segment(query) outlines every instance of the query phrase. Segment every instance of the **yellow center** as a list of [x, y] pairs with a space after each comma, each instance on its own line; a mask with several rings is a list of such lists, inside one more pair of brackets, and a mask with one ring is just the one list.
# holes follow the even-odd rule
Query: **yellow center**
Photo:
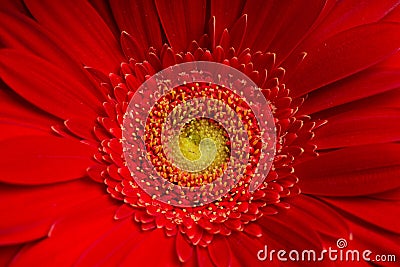
[[[194, 119], [185, 124], [181, 129], [178, 141], [180, 146], [173, 150], [173, 157], [176, 163], [179, 162], [178, 166], [185, 175], [183, 176], [188, 176], [186, 180], [197, 181], [193, 184], [199, 184], [210, 182], [220, 176], [226, 167], [230, 154], [229, 138], [226, 132], [221, 125], [211, 119], [203, 118]], [[184, 160], [179, 160], [180, 156], [179, 155], [183, 156]]]
[[199, 147], [201, 139], [199, 135], [197, 134], [190, 134], [189, 136], [185, 136], [181, 135], [179, 138], [179, 146], [182, 153], [185, 157], [187, 159], [191, 161], [199, 160], [201, 157], [201, 152]]

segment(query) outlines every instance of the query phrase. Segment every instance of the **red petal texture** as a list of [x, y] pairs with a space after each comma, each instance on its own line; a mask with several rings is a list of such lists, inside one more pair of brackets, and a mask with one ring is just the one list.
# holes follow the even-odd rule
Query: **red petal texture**
[[95, 139], [93, 132], [93, 128], [86, 124], [85, 120], [74, 118], [73, 119], [69, 119], [64, 122], [64, 124], [69, 131], [79, 137], [84, 139], [88, 139], [90, 140]]
[[0, 17], [0, 24], [10, 24], [14, 26], [12, 27], [1, 28], [0, 30], [4, 46], [11, 48], [29, 52], [54, 63], [58, 66], [63, 69], [64, 72], [78, 80], [89, 94], [99, 97], [100, 93], [95, 86], [82, 71], [80, 67], [81, 62], [73, 57], [74, 54], [61, 42], [52, 37], [46, 30], [34, 21], [18, 14], [9, 14], [3, 13]]
[[382, 20], [382, 21], [395, 22], [399, 23], [400, 21], [400, 9], [398, 8], [399, 4], [397, 1], [396, 5], [397, 4], [396, 8], [394, 8], [387, 13], [389, 14], [385, 14], [385, 16]]
[[98, 0], [89, 0], [90, 4], [95, 8], [98, 13], [107, 25], [110, 30], [111, 30], [115, 37], [119, 37], [120, 32], [116, 23], [110, 7], [110, 3], [108, 1]]
[[80, 178], [86, 175], [86, 167], [92, 164], [91, 157], [95, 151], [91, 148], [83, 144], [76, 140], [51, 136], [26, 136], [22, 137], [18, 137], [1, 141], [2, 152], [5, 156], [0, 163], [0, 181], [13, 184], [29, 184], [31, 185], [52, 183], [70, 180]]
[[302, 191], [308, 194], [331, 196], [358, 196], [382, 192], [400, 186], [400, 182], [397, 178], [400, 173], [400, 159], [398, 156], [400, 152], [400, 144], [376, 144], [371, 145], [351, 147], [325, 153], [314, 159], [296, 165], [296, 171], [300, 179], [299, 183]]
[[[110, 230], [115, 224], [112, 215], [114, 208], [109, 202], [108, 196], [104, 196], [82, 206], [77, 210], [65, 218], [58, 221], [55, 225], [51, 233], [50, 237], [40, 241], [26, 245], [14, 259], [11, 266], [26, 266], [33, 262], [39, 262], [45, 266], [70, 266], [78, 260], [82, 252], [106, 232]], [[101, 209], [98, 208], [100, 205]]]
[[2, 0], [2, 5], [0, 6], [0, 10], [3, 11], [15, 11], [20, 12], [26, 14], [26, 8], [24, 7], [24, 3], [21, 1], [4, 0], [3, 2]]
[[[400, 25], [392, 23], [379, 23], [356, 27], [333, 36], [322, 42], [308, 49], [306, 57], [298, 68], [290, 77], [287, 82], [287, 86], [292, 89], [293, 96], [301, 96], [318, 88], [353, 74], [377, 63], [383, 60], [399, 50], [400, 36], [392, 33], [400, 31]], [[374, 38], [369, 37], [374, 36]]]
[[[318, 118], [323, 119], [328, 119], [337, 115], [351, 111], [362, 111], [368, 109], [372, 111], [375, 110], [385, 109], [387, 110], [396, 109], [399, 107], [400, 95], [400, 88], [398, 89], [390, 90], [390, 91], [379, 94], [348, 103], [329, 109], [323, 110], [315, 114]], [[318, 138], [318, 136], [315, 137]]]
[[400, 141], [400, 125], [395, 122], [400, 120], [400, 110], [387, 108], [375, 109], [372, 110], [368, 108], [369, 109], [350, 111], [330, 117], [329, 122], [326, 126], [321, 128], [316, 132], [317, 136], [315, 142], [319, 149], [325, 149], [345, 147], [372, 144]]
[[[117, 263], [121, 263], [122, 261], [132, 249], [140, 245], [142, 241], [148, 238], [147, 232], [141, 232], [138, 228], [133, 225], [131, 220], [127, 219], [119, 222], [114, 222], [113, 226], [104, 230], [95, 241], [86, 248], [83, 249], [76, 262], [76, 266], [111, 266]], [[135, 260], [134, 258], [130, 264], [131, 265], [135, 265]], [[103, 255], [100, 258], [99, 255]]]
[[32, 135], [40, 136], [40, 135], [44, 136], [48, 136], [50, 131], [45, 131], [41, 129], [20, 125], [16, 123], [12, 123], [2, 122], [0, 120], [0, 140], [11, 139], [9, 138], [20, 137], [24, 137]]
[[0, 59], [0, 65], [3, 80], [20, 95], [38, 107], [60, 118], [66, 119], [76, 117], [95, 118], [96, 104], [97, 100], [86, 93], [86, 88], [70, 76], [65, 73], [58, 67], [40, 58], [24, 52], [20, 52], [16, 50], [1, 50]]
[[121, 45], [124, 53], [127, 58], [130, 58], [138, 60], [143, 60], [145, 52], [139, 44], [139, 40], [137, 40], [131, 35], [124, 31], [123, 31], [120, 38], [121, 40]]
[[[310, 114], [326, 109], [354, 101], [398, 88], [400, 85], [398, 78], [400, 71], [400, 54], [399, 51], [396, 55], [383, 62], [351, 76], [312, 92], [299, 111]], [[349, 88], [351, 88], [351, 95], [349, 92]]]
[[2, 107], [0, 110], [0, 118], [1, 122], [10, 124], [27, 125], [31, 127], [48, 131], [52, 125], [60, 123], [60, 121], [56, 118], [41, 110], [32, 105], [21, 97], [9, 89], [4, 85], [0, 91], [0, 97], [3, 101], [2, 103]]
[[281, 212], [274, 216], [262, 218], [259, 222], [260, 226], [263, 228], [264, 234], [261, 241], [268, 245], [269, 243], [273, 247], [277, 249], [282, 248], [301, 248], [306, 244], [310, 249], [315, 248], [321, 248], [321, 238], [313, 231], [308, 233], [303, 230], [309, 228], [308, 222], [302, 221], [297, 220], [295, 226], [291, 221], [297, 217], [294, 213], [290, 212]]
[[181, 262], [185, 262], [192, 257], [193, 252], [193, 248], [184, 238], [182, 234], [178, 233], [176, 239], [176, 249], [178, 257]]
[[[140, 48], [144, 50], [141, 52], [147, 52], [147, 48], [152, 47], [160, 49], [162, 45], [160, 25], [154, 3], [151, 1], [142, 0], [133, 2], [128, 0], [121, 1], [117, 0], [110, 3], [114, 16], [118, 24], [120, 31], [125, 31], [136, 38], [140, 44]], [[147, 14], [144, 17], [143, 14]]]
[[25, 3], [31, 13], [39, 23], [49, 30], [57, 34], [57, 38], [73, 50], [75, 55], [82, 60], [82, 64], [97, 68], [107, 73], [115, 70], [119, 65], [122, 59], [122, 55], [118, 43], [105, 23], [92, 6], [85, 1], [72, 1], [60, 2], [48, 0], [38, 2], [34, 0], [26, 0]]
[[83, 203], [95, 201], [100, 196], [104, 194], [99, 187], [95, 187], [88, 181], [75, 181], [61, 184], [44, 186], [33, 188], [11, 185], [7, 186], [3, 185], [0, 189], [2, 199], [0, 207], [1, 213], [7, 215], [7, 220], [0, 221], [0, 241], [1, 245], [8, 245], [27, 242], [50, 236], [55, 227], [57, 222], [62, 218], [67, 217], [73, 210], [79, 210], [79, 206]]
[[[258, 1], [257, 3], [248, 1], [244, 7], [243, 14], [248, 14], [249, 20], [249, 31], [245, 39], [245, 46], [256, 50], [275, 52], [280, 56], [286, 56], [286, 53], [290, 52], [294, 47], [305, 35], [319, 15], [325, 4], [325, 1], [313, 1], [307, 4], [307, 8], [304, 8], [304, 2], [300, 0], [291, 2], [289, 6], [285, 1]], [[256, 32], [262, 32], [262, 34], [253, 34]]]
[[1, 248], [0, 253], [0, 266], [5, 266], [9, 265], [9, 264], [21, 248], [21, 245], [15, 245], [11, 246], [5, 246]]
[[197, 261], [199, 267], [211, 267], [215, 266], [212, 261], [210, 257], [207, 249], [205, 248], [200, 247], [196, 247]]
[[35, 135], [48, 135], [52, 132], [50, 128], [53, 124], [58, 124], [60, 122], [48, 114], [35, 107], [17, 95], [4, 85], [0, 93], [0, 98], [3, 100], [0, 112], [0, 140], [2, 140], [20, 136]]
[[174, 240], [171, 238], [166, 238], [162, 231], [153, 231], [145, 233], [144, 238], [138, 238], [135, 246], [131, 246], [131, 250], [126, 253], [124, 259], [119, 263], [123, 266], [130, 266], [134, 265], [143, 266], [169, 266], [167, 267], [180, 265], [178, 259], [174, 250]]
[[308, 225], [312, 225], [313, 229], [319, 232], [329, 236], [339, 236], [344, 238], [350, 236], [350, 230], [345, 221], [342, 217], [340, 213], [335, 210], [317, 199], [306, 195], [302, 195], [295, 199], [291, 204], [293, 211], [293, 216], [297, 218], [297, 220], [303, 223]]
[[310, 46], [314, 43], [331, 36], [344, 31], [358, 26], [376, 22], [384, 17], [398, 6], [399, 2], [396, 0], [381, 1], [377, 2], [373, 0], [362, 1], [352, 0], [347, 1], [341, 1], [336, 3], [313, 32], [313, 34], [308, 36], [296, 50], [298, 52], [304, 51], [304, 48]]
[[373, 200], [367, 197], [357, 197], [355, 198], [345, 198], [341, 199], [323, 198], [323, 200], [330, 204], [334, 206], [339, 210], [344, 212], [352, 216], [359, 218], [358, 222], [367, 222], [385, 230], [390, 231], [396, 234], [400, 234], [400, 227], [398, 223], [398, 215], [395, 211], [399, 206], [399, 201]]
[[[400, 239], [398, 234], [396, 235], [392, 233], [370, 225], [361, 222], [353, 221], [349, 224], [353, 232], [353, 239], [350, 244], [351, 248], [355, 249], [356, 248], [361, 251], [366, 250], [372, 250], [374, 254], [372, 255], [396, 255], [396, 262], [397, 260], [398, 250]], [[385, 266], [396, 266], [397, 262], [393, 264], [389, 263]], [[379, 243], [379, 246], [375, 245]]]
[[382, 200], [393, 201], [399, 201], [400, 199], [400, 188], [397, 188], [395, 189], [372, 195], [369, 196], [370, 199]]
[[222, 237], [218, 238], [215, 238], [211, 244], [208, 247], [209, 254], [211, 259], [216, 266], [229, 266], [231, 263], [231, 256], [232, 258], [230, 247], [228, 242], [226, 238]]
[[[267, 50], [278, 54], [278, 63], [281, 58], [285, 58], [293, 49], [306, 35], [309, 30], [318, 17], [325, 5], [325, 1], [313, 1], [308, 4], [306, 10], [304, 7], [304, 2], [300, 0], [292, 2], [289, 9], [285, 8], [284, 14], [278, 14], [279, 17], [283, 17], [286, 19], [280, 19], [278, 22], [279, 26], [273, 36], [265, 36], [269, 39], [267, 43], [269, 45], [262, 48], [261, 44], [265, 41], [260, 41], [260, 46], [258, 49], [265, 51]], [[282, 1], [276, 1], [282, 4]]]
[[[156, 0], [156, 4], [159, 16], [164, 29], [165, 33], [172, 48], [178, 51], [185, 51], [189, 45], [193, 40], [198, 40], [203, 35], [204, 31], [205, 23], [206, 1], [202, 0], [187, 1], [183, 0], [172, 1], [160, 0]], [[181, 16], [176, 14], [185, 14], [185, 16]]]
[[219, 19], [215, 24], [215, 35], [214, 39], [220, 40], [222, 33], [225, 28], [229, 29], [240, 16], [243, 8], [246, 2], [242, 0], [222, 0], [220, 1], [211, 1], [211, 15]]

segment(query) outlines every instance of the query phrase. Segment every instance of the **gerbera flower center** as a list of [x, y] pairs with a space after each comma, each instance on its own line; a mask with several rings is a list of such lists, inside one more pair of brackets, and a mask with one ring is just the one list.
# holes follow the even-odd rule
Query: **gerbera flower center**
[[229, 156], [229, 137], [220, 124], [210, 119], [204, 118], [195, 119], [186, 124], [179, 136], [179, 149], [180, 153], [177, 151], [178, 156], [181, 153], [191, 164], [195, 164], [201, 166], [207, 165], [208, 166], [212, 165], [212, 170], [217, 168], [225, 162]]
[[[221, 125], [212, 119], [206, 118], [200, 118], [191, 120], [184, 125], [176, 137], [173, 132], [166, 133], [169, 142], [166, 144], [166, 148], [158, 158], [152, 157], [153, 151], [149, 150], [148, 158], [153, 160], [153, 164], [157, 165], [160, 160], [164, 164], [157, 169], [160, 176], [164, 177], [171, 182], [183, 186], [200, 186], [211, 182], [220, 177], [227, 166], [230, 154], [229, 138], [227, 133]], [[149, 134], [154, 136], [154, 133]]]
[[[175, 184], [188, 187], [205, 185], [214, 181], [222, 176], [227, 168], [231, 155], [230, 138], [229, 133], [225, 128], [229, 128], [231, 132], [243, 131], [242, 135], [236, 135], [237, 143], [243, 147], [248, 137], [253, 141], [250, 145], [255, 152], [254, 157], [259, 156], [260, 150], [256, 141], [260, 139], [260, 134], [255, 117], [250, 108], [241, 97], [229, 89], [215, 84], [203, 82], [197, 82], [177, 86], [158, 100], [151, 110], [147, 119], [145, 140], [148, 160], [152, 162], [160, 176]], [[237, 121], [231, 119], [232, 114], [236, 114]], [[218, 121], [225, 121], [224, 126]], [[206, 114], [213, 117], [202, 117]], [[242, 141], [239, 137], [247, 137]]]
[[[286, 72], [275, 65], [275, 55], [271, 53], [251, 53], [248, 49], [238, 55], [231, 49], [221, 65], [213, 63], [221, 50], [219, 46], [211, 56], [216, 58], [203, 58], [210, 52], [198, 48], [188, 53], [195, 61], [181, 54], [175, 54], [174, 66], [164, 65], [164, 58], [169, 48], [165, 46], [158, 59], [153, 61], [155, 50], [149, 50], [149, 60], [139, 64], [132, 60], [121, 68], [123, 76], [111, 75], [110, 80], [115, 90], [105, 108], [109, 117], [99, 118], [99, 122], [106, 131], [116, 137], [102, 142], [103, 155], [95, 155], [96, 159], [109, 165], [104, 172], [108, 192], [115, 198], [123, 201], [135, 210], [135, 220], [141, 223], [144, 230], [163, 228], [169, 236], [181, 231], [195, 245], [207, 246], [216, 234], [229, 235], [234, 231], [244, 231], [247, 225], [265, 215], [271, 215], [289, 207], [285, 199], [299, 194], [298, 179], [294, 173], [293, 162], [303, 154], [312, 155], [314, 147], [307, 142], [313, 137], [312, 130], [319, 126], [307, 116], [294, 116], [303, 99], [292, 99], [287, 88], [279, 82]], [[203, 110], [218, 113], [219, 109], [214, 107], [218, 102], [228, 116], [216, 117], [204, 116]], [[114, 152], [119, 147], [121, 160], [115, 157]], [[103, 135], [99, 128], [94, 129], [100, 139]], [[230, 129], [244, 129], [240, 134]], [[201, 99], [209, 101], [205, 106]], [[113, 122], [118, 122], [120, 129], [116, 126]]]

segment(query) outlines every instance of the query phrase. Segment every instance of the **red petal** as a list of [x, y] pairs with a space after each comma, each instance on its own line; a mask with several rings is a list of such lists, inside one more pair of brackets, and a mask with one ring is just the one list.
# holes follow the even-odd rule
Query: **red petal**
[[[247, 28], [249, 29], [245, 38], [244, 39], [243, 48], [252, 48], [257, 45], [257, 40], [262, 37], [267, 38], [272, 39], [274, 35], [272, 32], [277, 31], [279, 23], [277, 23], [278, 18], [280, 18], [279, 14], [283, 12], [285, 5], [279, 5], [279, 1], [265, 1], [261, 0], [257, 1], [247, 1], [243, 9], [242, 14], [248, 14], [248, 24]], [[266, 39], [264, 39], [263, 45], [266, 46]]]
[[[311, 92], [309, 96], [300, 109], [300, 112], [304, 114], [310, 114], [322, 110], [367, 97], [394, 89], [399, 86], [399, 76], [400, 70], [398, 61], [396, 62], [397, 66], [390, 65], [393, 59], [400, 59], [400, 53], [397, 53], [394, 57], [372, 67], [346, 78], [315, 91]], [[352, 91], [348, 91], [350, 87]]]
[[186, 262], [187, 261], [192, 257], [193, 251], [193, 246], [187, 242], [181, 233], [178, 233], [176, 237], [176, 252], [180, 261], [182, 262]]
[[86, 168], [94, 163], [90, 160], [95, 152], [93, 149], [73, 139], [61, 138], [50, 136], [25, 136], [1, 141], [2, 153], [3, 157], [0, 163], [0, 180], [3, 182], [17, 184], [42, 184], [60, 182], [80, 178], [86, 175]]
[[137, 60], [140, 61], [144, 60], [145, 54], [146, 52], [143, 46], [139, 45], [139, 41], [138, 38], [135, 38], [131, 35], [125, 31], [124, 30], [121, 34], [120, 41], [121, 39], [121, 45], [124, 53], [127, 58], [132, 58]]
[[104, 231], [96, 240], [82, 251], [76, 263], [76, 266], [112, 266], [119, 262], [128, 254], [131, 249], [140, 244], [140, 241], [146, 238], [146, 233], [141, 232], [139, 228], [134, 223], [132, 220], [122, 220], [124, 221], [114, 222], [112, 226]]
[[132, 206], [127, 204], [122, 204], [117, 210], [114, 216], [115, 219], [117, 220], [124, 219], [133, 215], [135, 210]]
[[215, 266], [211, 260], [210, 256], [208, 252], [207, 248], [204, 248], [197, 246], [196, 245], [197, 262], [198, 266], [201, 267], [215, 267]]
[[294, 200], [290, 202], [291, 206], [290, 213], [292, 213], [293, 217], [300, 221], [319, 233], [325, 234], [334, 237], [339, 236], [345, 238], [349, 237], [350, 233], [350, 230], [346, 222], [342, 216], [335, 210], [330, 207], [323, 202], [318, 199], [313, 198], [303, 194], [304, 195], [297, 196]]
[[38, 23], [19, 14], [15, 14], [11, 15], [7, 14], [3, 14], [0, 17], [0, 25], [12, 25], [12, 27], [4, 27], [0, 28], [0, 34], [5, 46], [11, 48], [29, 52], [49, 61], [56, 65], [63, 70], [64, 73], [68, 73], [68, 76], [78, 80], [83, 86], [79, 87], [84, 91], [80, 92], [83, 94], [87, 94], [91, 97], [95, 96], [99, 97], [100, 95], [95, 86], [90, 81], [82, 70], [80, 61], [72, 58], [73, 54], [69, 50], [62, 42], [56, 42]]
[[400, 186], [399, 182], [397, 178], [400, 173], [400, 159], [398, 156], [400, 153], [400, 144], [378, 144], [372, 145], [346, 148], [322, 154], [316, 158], [301, 163], [295, 166], [295, 171], [300, 180], [299, 185], [303, 192], [316, 195], [337, 196], [357, 196], [382, 192]]
[[109, 2], [108, 1], [98, 0], [89, 0], [90, 4], [95, 8], [97, 12], [102, 18], [114, 35], [116, 37], [120, 36], [120, 32], [118, 28], [113, 15], [111, 11]]
[[380, 193], [368, 196], [372, 199], [383, 200], [396, 201], [400, 201], [400, 187], [398, 188]]
[[158, 18], [155, 6], [155, 4], [151, 1], [142, 0], [133, 2], [128, 0], [118, 1], [113, 0], [110, 4], [115, 18], [118, 24], [120, 31], [125, 31], [134, 37], [140, 43], [141, 53], [147, 52], [149, 47], [153, 47], [157, 49], [161, 49], [162, 43], [162, 37]]
[[224, 237], [219, 236], [215, 236], [212, 241], [210, 245], [208, 247], [209, 254], [211, 259], [216, 266], [230, 266], [231, 262], [231, 251], [230, 246], [226, 238]]
[[248, 1], [243, 11], [243, 14], [248, 14], [248, 32], [245, 38], [244, 48], [248, 47], [255, 51], [266, 51], [277, 52], [279, 58], [292, 50], [297, 43], [302, 39], [318, 16], [326, 3], [323, 1], [317, 1], [310, 3], [304, 9], [304, 2], [300, 1], [294, 1], [289, 5], [281, 1]]
[[221, 0], [217, 1], [211, 1], [211, 16], [215, 16], [215, 39], [220, 40], [222, 33], [225, 28], [230, 28], [236, 21], [240, 17], [243, 7], [245, 3], [243, 0]]
[[42, 111], [31, 104], [18, 95], [14, 92], [7, 88], [1, 88], [0, 93], [0, 97], [2, 100], [2, 108], [0, 109], [1, 121], [5, 123], [9, 123], [18, 125], [23, 126], [30, 127], [47, 131], [53, 125], [62, 123], [54, 117], [47, 113]]
[[258, 260], [257, 255], [258, 251], [264, 248], [265, 244], [271, 247], [271, 243], [265, 243], [259, 238], [250, 237], [245, 234], [241, 233], [237, 233], [229, 237], [229, 241], [232, 252], [232, 256], [236, 261], [240, 263], [240, 266], [280, 266], [268, 260], [268, 263]]
[[348, 1], [328, 1], [327, 6], [324, 10], [325, 15], [323, 15], [318, 19], [323, 23], [316, 23], [317, 26], [295, 50], [291, 54], [284, 64], [286, 66], [292, 66], [296, 62], [299, 55], [304, 51], [308, 52], [309, 48], [314, 46], [317, 43], [341, 32], [363, 25], [376, 22], [396, 5], [398, 5], [398, 0], [378, 1], [371, 0], [365, 1], [350, 0]]
[[89, 98], [87, 94], [82, 95], [86, 90], [83, 85], [76, 81], [73, 77], [69, 76], [61, 69], [39, 58], [26, 53], [19, 52], [12, 50], [2, 50], [0, 57], [2, 76], [3, 80], [15, 91], [27, 100], [44, 110], [63, 119], [67, 119], [72, 117], [95, 118], [97, 105], [100, 106], [97, 99], [93, 97]]
[[290, 211], [283, 211], [273, 216], [264, 216], [258, 220], [259, 225], [263, 228], [263, 235], [260, 239], [260, 241], [272, 248], [277, 250], [281, 248], [288, 249], [304, 249], [306, 246], [309, 250], [313, 248], [320, 249], [322, 246], [321, 238], [313, 226], [307, 222], [297, 219], [297, 214]]
[[19, 245], [15, 245], [13, 246], [6, 246], [0, 247], [0, 266], [9, 266], [10, 263], [13, 258], [18, 252], [21, 248], [23, 246]]
[[65, 125], [68, 129], [72, 133], [84, 139], [89, 140], [95, 140], [95, 137], [93, 133], [93, 125], [89, 125], [85, 122], [80, 119], [74, 118], [73, 119], [69, 119], [64, 122]]
[[161, 266], [159, 267], [168, 266], [179, 266], [180, 262], [179, 262], [174, 250], [174, 239], [168, 237], [164, 235], [164, 231], [161, 229], [157, 229], [155, 230], [149, 231], [141, 238], [137, 240], [137, 246], [133, 247], [126, 255], [125, 259], [119, 263], [122, 266]]
[[399, 235], [393, 235], [393, 233], [389, 232], [383, 230], [378, 227], [371, 226], [370, 224], [365, 224], [361, 222], [357, 221], [353, 221], [350, 226], [353, 232], [353, 239], [349, 242], [351, 247], [360, 251], [367, 250], [373, 251], [372, 260], [374, 255], [398, 255], [399, 239]]
[[171, 46], [176, 51], [185, 51], [189, 45], [193, 40], [199, 40], [204, 33], [205, 22], [206, 4], [206, 0], [195, 0], [191, 1], [179, 0], [173, 1], [157, 0], [156, 2], [157, 10], [166, 35]]
[[53, 134], [51, 127], [52, 125], [60, 123], [46, 113], [39, 110], [29, 103], [25, 101], [19, 96], [7, 88], [1, 88], [0, 93], [0, 97], [3, 101], [0, 113], [0, 141], [14, 137], [30, 135], [46, 135]]
[[48, 61], [53, 63], [62, 68], [63, 72], [68, 73], [68, 76], [73, 77], [83, 85], [81, 93], [90, 98], [94, 96], [101, 97], [101, 95], [82, 70], [81, 63], [78, 59], [74, 58], [74, 54], [62, 43], [56, 40], [38, 24], [33, 20], [18, 14], [8, 15], [10, 14], [3, 14], [0, 17], [0, 24], [4, 25], [6, 24], [10, 26], [8, 27], [0, 29], [0, 34], [4, 41], [4, 46], [11, 48], [32, 53]]
[[2, 122], [0, 119], [0, 141], [5, 140], [11, 138], [18, 137], [31, 136], [29, 135], [49, 136], [51, 133], [50, 127], [48, 130], [41, 129], [38, 127], [22, 125], [19, 123], [12, 123]]
[[86, 169], [88, 176], [93, 180], [99, 183], [104, 183], [104, 177], [102, 176], [103, 170], [105, 173], [106, 169], [106, 166], [104, 165], [99, 164], [91, 166]]
[[26, 9], [22, 1], [4, 0], [3, 2], [2, 0], [1, 10], [7, 11], [7, 12], [15, 14], [22, 13], [27, 13]]
[[[308, 54], [296, 71], [292, 74], [287, 82], [287, 87], [291, 89], [293, 96], [298, 96], [303, 95], [316, 89], [367, 68], [383, 60], [396, 52], [400, 41], [400, 35], [394, 33], [400, 32], [400, 26], [392, 23], [380, 23], [361, 26], [345, 31], [315, 45], [307, 50]], [[374, 38], [369, 37], [374, 36]]]
[[337, 115], [341, 113], [347, 112], [353, 110], [363, 110], [368, 109], [372, 111], [375, 110], [394, 109], [399, 107], [400, 99], [400, 88], [399, 88], [369, 97], [338, 106], [334, 108], [321, 111], [317, 113], [318, 118], [323, 119], [328, 119]]
[[351, 111], [343, 113], [328, 119], [328, 123], [323, 127], [319, 128], [316, 132], [316, 136], [313, 143], [317, 145], [318, 149], [323, 149], [372, 144], [399, 141], [400, 139], [400, 125], [394, 122], [400, 121], [400, 111], [393, 109], [375, 109], [371, 110], [368, 106], [368, 109]]
[[47, 233], [51, 232], [52, 226], [52, 222], [48, 219], [41, 219], [43, 220], [38, 220], [34, 222], [29, 222], [22, 224], [14, 225], [11, 227], [3, 226], [2, 231], [0, 231], [1, 235], [0, 240], [0, 245], [18, 244], [38, 240], [49, 235]]
[[[268, 51], [272, 51], [277, 54], [278, 64], [291, 52], [306, 35], [310, 30], [310, 29], [319, 16], [323, 9], [327, 1], [313, 1], [308, 3], [306, 9], [304, 6], [304, 2], [300, 0], [301, 1], [294, 1], [289, 5], [281, 1], [276, 1], [286, 7], [283, 14], [278, 14], [279, 18], [279, 24], [272, 26], [277, 28], [276, 36], [268, 36], [263, 33], [263, 37], [260, 38], [256, 46], [257, 50]], [[265, 39], [268, 40], [266, 44], [271, 43], [267, 46], [264, 45]]]
[[118, 223], [112, 218], [115, 209], [110, 202], [109, 195], [102, 198], [98, 198], [94, 201], [81, 206], [73, 214], [69, 214], [68, 217], [56, 223], [50, 236], [38, 242], [32, 243], [24, 247], [14, 259], [11, 266], [30, 266], [34, 265], [49, 266], [72, 266], [86, 249], [100, 238]]
[[397, 6], [387, 14], [386, 15], [382, 20], [382, 21], [395, 22], [399, 23], [400, 21], [400, 5], [397, 1]]
[[244, 229], [244, 231], [250, 235], [257, 237], [261, 237], [262, 235], [262, 230], [258, 224], [254, 223], [249, 223], [251, 224], [246, 225]]
[[396, 211], [400, 205], [400, 201], [375, 200], [368, 197], [353, 197], [351, 198], [322, 198], [323, 200], [332, 205], [338, 209], [358, 218], [363, 221], [371, 223], [380, 228], [399, 234], [400, 232], [400, 228], [398, 222], [398, 215]]
[[327, 15], [325, 19], [312, 34], [301, 46], [303, 49], [313, 44], [313, 42], [326, 38], [338, 33], [358, 26], [376, 22], [396, 6], [400, 3], [396, 0], [382, 1], [376, 1], [372, 0], [366, 1], [348, 0], [350, 1], [339, 1], [334, 7], [331, 12]]
[[122, 54], [118, 43], [110, 30], [102, 19], [92, 6], [87, 1], [77, 2], [68, 1], [64, 2], [58, 2], [49, 0], [45, 0], [40, 2], [30, 0], [26, 0], [25, 3], [32, 15], [43, 25], [57, 36], [60, 41], [73, 50], [77, 58], [85, 65], [99, 69], [104, 72], [107, 73], [117, 70], [122, 60]]
[[79, 205], [88, 201], [93, 201], [93, 199], [104, 194], [102, 190], [92, 182], [76, 181], [57, 185], [42, 186], [32, 188], [28, 187], [10, 186], [2, 185], [0, 191], [2, 198], [0, 205], [0, 212], [7, 215], [0, 221], [0, 244], [12, 244], [30, 241], [48, 236], [55, 222], [61, 218], [66, 216], [69, 212], [79, 209]]
[[237, 52], [243, 51], [241, 49], [245, 36], [247, 29], [247, 15], [244, 15], [240, 18], [239, 18], [233, 26], [230, 32], [230, 36], [231, 46], [235, 48]]

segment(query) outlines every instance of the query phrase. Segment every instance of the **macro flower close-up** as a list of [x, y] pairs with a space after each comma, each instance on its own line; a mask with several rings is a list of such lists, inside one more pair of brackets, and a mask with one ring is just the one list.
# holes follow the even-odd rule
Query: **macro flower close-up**
[[43, 0], [0, 0], [0, 128], [0, 266], [309, 266], [396, 266], [400, 260], [400, 51], [400, 2], [396, 0], [247, 0], [79, 0], [65, 1]]

